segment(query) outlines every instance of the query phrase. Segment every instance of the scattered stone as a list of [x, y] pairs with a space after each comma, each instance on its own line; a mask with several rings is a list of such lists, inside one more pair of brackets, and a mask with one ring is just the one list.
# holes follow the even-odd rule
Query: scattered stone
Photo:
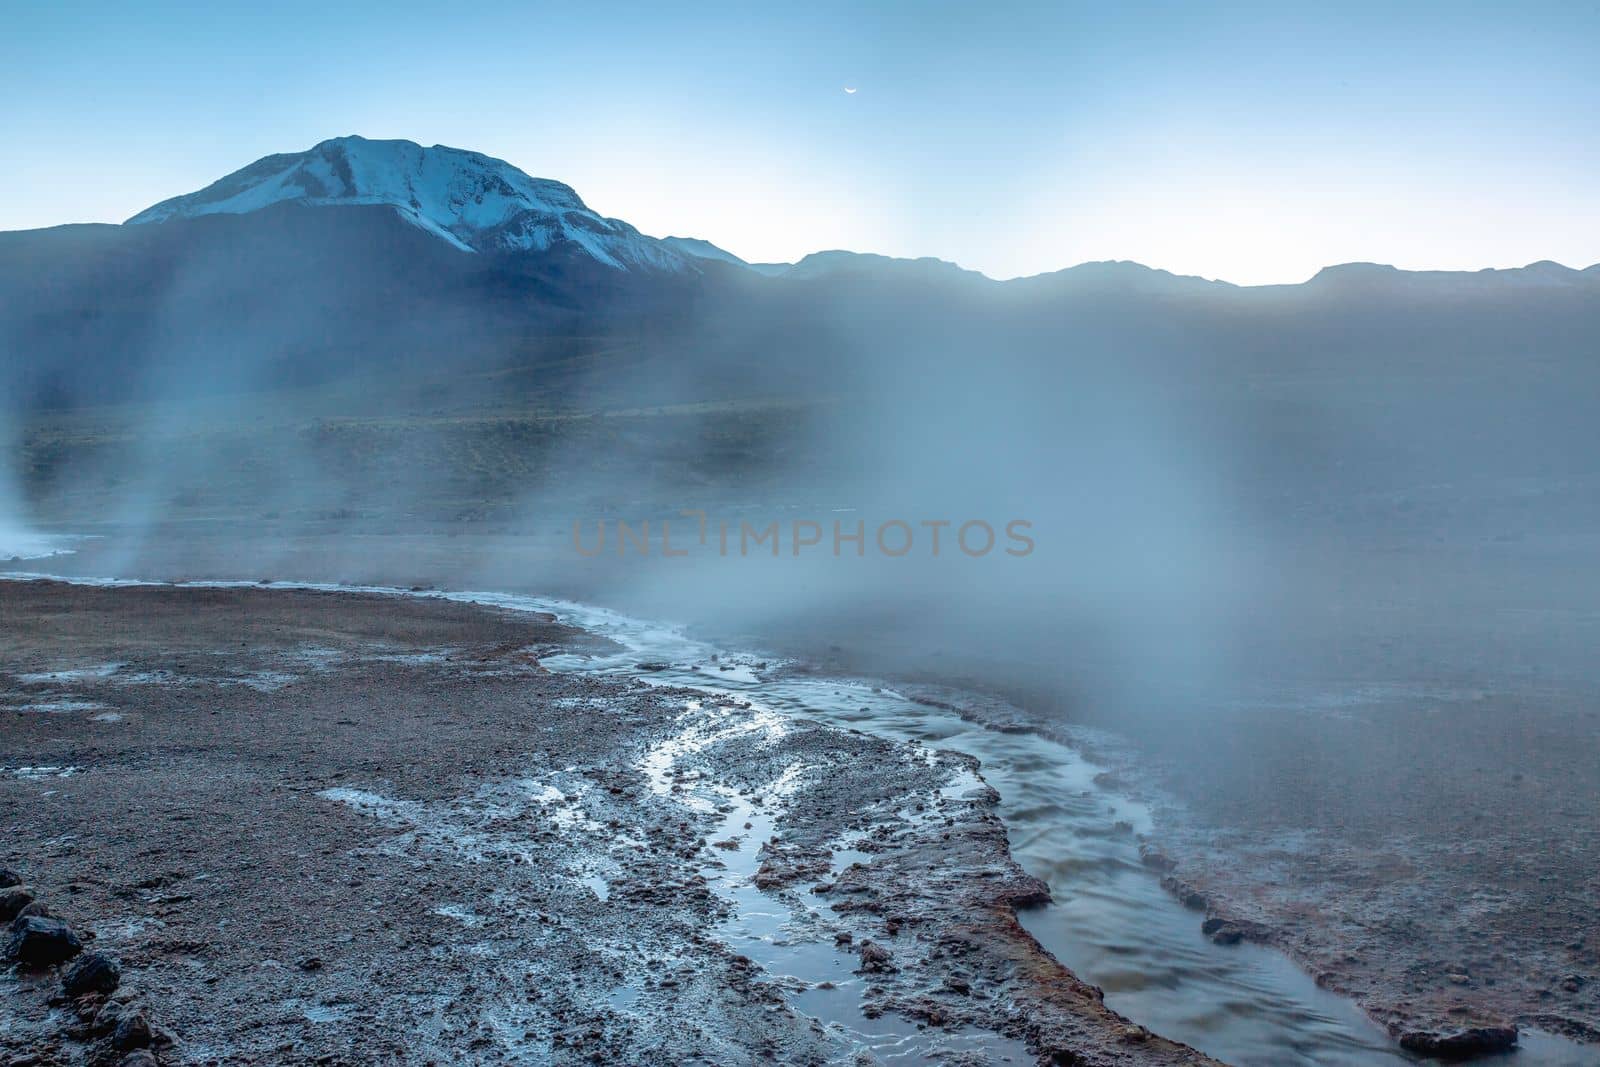
[[113, 1029], [126, 1009], [126, 1005], [115, 1000], [107, 1000], [99, 1009], [94, 1016], [91, 1025], [97, 1031], [109, 1031]]
[[1205, 910], [1209, 905], [1208, 897], [1191, 884], [1169, 874], [1163, 877], [1161, 881], [1162, 886], [1180, 900], [1187, 907], [1194, 910]]
[[1043, 906], [1052, 903], [1053, 899], [1047, 883], [1033, 876], [1023, 874], [1012, 879], [1002, 894], [1003, 900], [1014, 908], [1023, 909]]
[[48, 966], [63, 962], [82, 952], [82, 943], [66, 923], [58, 919], [35, 916], [25, 916], [13, 922], [6, 948], [6, 957], [30, 966]]
[[76, 960], [63, 974], [62, 984], [64, 994], [69, 997], [77, 997], [89, 994], [109, 994], [116, 989], [120, 981], [120, 968], [116, 961], [101, 953], [88, 953]]
[[24, 908], [35, 900], [32, 892], [25, 887], [15, 884], [0, 891], [0, 921], [10, 921], [19, 915]]
[[1157, 848], [1148, 844], [1142, 844], [1139, 849], [1141, 861], [1144, 866], [1163, 872], [1169, 872], [1177, 867], [1178, 862]]
[[869, 940], [863, 940], [859, 949], [860, 961], [861, 965], [858, 971], [870, 973], [882, 973], [896, 970], [891, 961], [892, 957], [890, 952], [883, 947]]
[[825, 877], [831, 868], [830, 855], [826, 850], [788, 848], [769, 841], [762, 849], [762, 862], [753, 879], [757, 888], [764, 890], [778, 889], [798, 881], [809, 881]]
[[1398, 1042], [1404, 1050], [1424, 1055], [1445, 1058], [1465, 1058], [1511, 1050], [1517, 1045], [1518, 1029], [1514, 1026], [1482, 1026], [1444, 1033], [1422, 1030], [1405, 1031], [1399, 1035]]
[[300, 970], [307, 972], [313, 972], [321, 970], [324, 965], [323, 961], [318, 957], [312, 956], [300, 960], [297, 965]]
[[127, 1054], [118, 1062], [117, 1067], [159, 1067], [156, 1057], [147, 1049], [137, 1049]]
[[152, 1033], [147, 1018], [139, 1011], [127, 1011], [120, 1016], [113, 1031], [111, 1039], [113, 1046], [120, 1051], [126, 1051], [146, 1048], [151, 1043]]

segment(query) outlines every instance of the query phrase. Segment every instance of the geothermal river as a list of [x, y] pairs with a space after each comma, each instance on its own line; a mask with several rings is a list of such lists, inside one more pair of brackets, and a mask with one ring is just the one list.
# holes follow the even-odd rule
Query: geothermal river
[[[866, 681], [767, 669], [762, 657], [719, 650], [677, 629], [570, 602], [514, 594], [418, 592], [307, 583], [272, 583], [272, 587], [334, 589], [436, 597], [518, 610], [546, 612], [615, 641], [618, 651], [595, 655], [563, 654], [541, 660], [551, 670], [636, 678], [655, 684], [687, 687], [748, 702], [757, 715], [799, 716], [892, 739], [965, 752], [982, 760], [982, 776], [999, 791], [1013, 853], [1025, 869], [1049, 882], [1056, 903], [1022, 913], [1023, 925], [1053, 954], [1079, 976], [1104, 988], [1106, 1003], [1134, 1021], [1230, 1063], [1249, 1065], [1399, 1064], [1413, 1061], [1352, 1003], [1319, 987], [1282, 954], [1256, 945], [1216, 946], [1200, 933], [1200, 916], [1177, 902], [1141, 862], [1132, 833], [1151, 828], [1145, 807], [1095, 785], [1101, 770], [1067, 746], [1035, 735], [999, 732]], [[980, 1050], [997, 1062], [1027, 1062], [1021, 1045], [988, 1035], [933, 1035], [891, 1018], [867, 1020], [855, 1009], [854, 959], [823, 945], [790, 942], [784, 937], [785, 916], [747, 882], [757, 858], [733, 854], [716, 885], [739, 911], [723, 932], [733, 946], [775, 974], [836, 988], [796, 994], [794, 1005], [885, 1060], [919, 1062], [940, 1051]], [[1573, 1067], [1586, 1062], [1582, 1046], [1524, 1030], [1521, 1048], [1509, 1061], [1528, 1067]], [[61, 580], [103, 584], [140, 584], [69, 576]], [[244, 581], [193, 583], [217, 586], [256, 586]], [[839, 867], [862, 857], [835, 856]]]
[[[461, 598], [548, 611], [564, 621], [612, 639], [622, 651], [600, 656], [560, 656], [541, 660], [549, 669], [626, 676], [741, 698], [759, 708], [977, 756], [983, 777], [1000, 793], [1013, 854], [1026, 870], [1050, 883], [1056, 903], [1021, 913], [1023, 924], [1064, 965], [1105, 990], [1106, 1003], [1135, 1022], [1228, 1062], [1244, 1065], [1332, 1065], [1412, 1062], [1360, 1008], [1319, 986], [1290, 960], [1272, 949], [1248, 944], [1218, 946], [1200, 933], [1200, 916], [1175, 900], [1140, 859], [1135, 839], [1124, 827], [1149, 831], [1151, 817], [1142, 805], [1100, 788], [1093, 780], [1103, 770], [1066, 745], [1030, 734], [999, 732], [866, 681], [762, 671], [760, 655], [730, 655], [673, 628], [566, 601], [464, 593]], [[1530, 1067], [1575, 1067], [1591, 1061], [1579, 1045], [1525, 1030], [1513, 1062]], [[752, 951], [750, 945], [734, 946], [772, 967], [770, 952]], [[757, 939], [768, 936], [758, 921], [747, 931]]]
[[1024, 925], [1047, 949], [1081, 977], [1105, 988], [1107, 1004], [1137, 1022], [1231, 1063], [1338, 1065], [1409, 1060], [1355, 1005], [1319, 987], [1281, 954], [1253, 945], [1216, 946], [1200, 933], [1200, 915], [1181, 907], [1141, 862], [1134, 839], [1118, 822], [1146, 831], [1150, 820], [1143, 807], [1095, 786], [1093, 779], [1103, 770], [1064, 745], [1029, 734], [1001, 733], [867, 682], [777, 672], [770, 678], [754, 666], [759, 657], [727, 655], [674, 629], [571, 603], [535, 601], [538, 607], [616, 642], [623, 650], [606, 656], [563, 656], [542, 660], [549, 669], [636, 676], [650, 681], [739, 697], [760, 707], [888, 737], [966, 752], [982, 760], [982, 776], [999, 791], [1014, 854], [1025, 869], [1049, 882], [1058, 903], [1022, 913]]

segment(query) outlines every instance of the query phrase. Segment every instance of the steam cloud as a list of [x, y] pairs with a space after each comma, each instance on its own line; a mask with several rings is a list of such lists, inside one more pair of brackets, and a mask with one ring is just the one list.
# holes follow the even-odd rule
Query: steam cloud
[[[649, 279], [573, 267], [548, 276], [456, 252], [376, 207], [195, 220], [94, 237], [144, 266], [124, 278], [110, 252], [12, 276], [10, 412], [30, 473], [0, 477], [0, 524], [18, 542], [31, 509], [64, 530], [106, 535], [93, 561], [101, 572], [482, 586], [564, 594], [816, 654], [838, 649], [860, 668], [976, 679], [1039, 703], [1119, 719], [1192, 707], [1242, 674], [1312, 677], [1380, 640], [1328, 614], [1353, 589], [1375, 611], [1375, 589], [1400, 590], [1417, 611], [1450, 612], [1460, 583], [1428, 561], [1392, 573], [1393, 554], [1429, 539], [1470, 546], [1528, 529], [1529, 511], [1579, 530], [1596, 509], [1558, 488], [1596, 454], [1586, 342], [1596, 331], [1591, 301], [1557, 288], [1392, 291], [1360, 272], [1281, 289], [1239, 290], [1113, 265], [1001, 285], [939, 265], [871, 262], [785, 279], [710, 266], [702, 279]], [[908, 522], [1028, 522], [1037, 548], [1026, 557], [812, 552], [797, 556], [582, 557], [571, 545], [572, 520], [692, 525], [685, 508], [735, 523]], [[1411, 643], [1421, 659], [1449, 644], [1418, 630]], [[1541, 351], [1540, 363], [1509, 367], [1507, 352]], [[48, 276], [50, 289], [27, 295], [32, 273]], [[53, 299], [73, 313], [35, 312]]]

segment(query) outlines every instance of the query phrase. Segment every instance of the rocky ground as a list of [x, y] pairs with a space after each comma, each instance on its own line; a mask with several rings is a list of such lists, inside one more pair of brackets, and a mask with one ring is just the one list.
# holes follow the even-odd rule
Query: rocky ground
[[1478, 1052], [1502, 1046], [1519, 1025], [1594, 1045], [1600, 1062], [1600, 809], [1600, 735], [1593, 703], [1573, 694], [1548, 689], [1515, 697], [1487, 692], [1422, 695], [1377, 693], [1344, 707], [1312, 712], [1270, 708], [1234, 711], [1251, 722], [1220, 722], [1210, 740], [1175, 726], [1165, 743], [1145, 749], [1159, 754], [1157, 780], [1182, 802], [1163, 806], [1152, 864], [1168, 872], [1169, 887], [1206, 914], [1223, 935], [1275, 944], [1303, 963], [1323, 986], [1352, 996], [1407, 1047], [1422, 1052]]
[[543, 618], [431, 600], [258, 589], [99, 588], [9, 581], [0, 588], [0, 859], [0, 904], [13, 918], [0, 994], [0, 1060], [17, 1064], [606, 1062], [639, 1063], [871, 1062], [886, 1046], [933, 1062], [1204, 1063], [1205, 1057], [1126, 1022], [1039, 948], [1017, 924], [1014, 909], [1046, 892], [1012, 862], [990, 792], [969, 759], [776, 716], [735, 703], [710, 707], [692, 692], [550, 674], [538, 662], [552, 650], [581, 651], [593, 639]]

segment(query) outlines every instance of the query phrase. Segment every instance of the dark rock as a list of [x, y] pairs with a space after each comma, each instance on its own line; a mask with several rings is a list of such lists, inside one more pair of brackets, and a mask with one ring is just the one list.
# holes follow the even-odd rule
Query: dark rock
[[1231, 920], [1220, 917], [1214, 916], [1206, 919], [1201, 926], [1202, 933], [1217, 944], [1229, 945], [1238, 943], [1243, 937], [1245, 932], [1241, 925]]
[[1208, 906], [1209, 902], [1206, 896], [1191, 884], [1168, 874], [1161, 879], [1161, 885], [1181, 901], [1185, 906], [1194, 910], [1205, 910]]
[[97, 1029], [106, 1030], [113, 1028], [127, 1006], [114, 1000], [107, 1000], [95, 1014], [92, 1025]]
[[1042, 906], [1051, 903], [1053, 899], [1047, 883], [1033, 876], [1022, 875], [1011, 880], [1002, 890], [1003, 900], [1014, 908], [1029, 908]]
[[1169, 872], [1177, 867], [1177, 862], [1165, 853], [1150, 845], [1146, 844], [1139, 847], [1141, 861], [1146, 867], [1163, 872]]
[[831, 854], [825, 850], [788, 848], [769, 842], [762, 850], [762, 862], [753, 879], [757, 888], [764, 890], [780, 888], [798, 881], [811, 881], [825, 877], [831, 869]]
[[160, 1067], [156, 1058], [148, 1049], [137, 1049], [129, 1053], [117, 1062], [117, 1067]]
[[152, 1036], [150, 1025], [144, 1015], [137, 1011], [126, 1011], [119, 1017], [112, 1034], [111, 1041], [115, 1048], [122, 1051], [145, 1048], [150, 1044]]
[[31, 966], [47, 966], [63, 962], [82, 952], [82, 943], [66, 923], [58, 919], [35, 916], [27, 916], [14, 920], [6, 947], [6, 957]]
[[883, 947], [869, 940], [863, 940], [860, 945], [859, 952], [861, 965], [859, 969], [861, 972], [874, 973], [890, 972], [896, 969], [891, 962], [892, 957], [889, 951]]
[[8, 888], [20, 885], [22, 884], [22, 878], [16, 872], [8, 868], [0, 868], [0, 888]]
[[50, 909], [42, 901], [34, 900], [22, 908], [17, 914], [17, 918], [30, 916], [49, 917], [55, 917]]
[[300, 960], [297, 965], [302, 971], [311, 972], [322, 970], [324, 963], [320, 958], [312, 956]]
[[120, 967], [112, 958], [100, 953], [87, 953], [77, 960], [64, 972], [62, 981], [63, 991], [67, 997], [77, 997], [89, 994], [108, 994], [116, 989], [120, 981]]
[[0, 891], [0, 921], [9, 921], [13, 919], [28, 905], [34, 901], [33, 893], [25, 887], [18, 885], [12, 885]]
[[948, 1010], [931, 998], [926, 998], [909, 1005], [904, 1010], [907, 1015], [930, 1026], [941, 1027], [948, 1026], [951, 1020]]
[[1241, 941], [1243, 937], [1243, 931], [1235, 924], [1224, 922], [1207, 935], [1215, 943], [1222, 945], [1233, 945]]
[[1517, 1045], [1518, 1029], [1514, 1026], [1483, 1026], [1442, 1033], [1423, 1030], [1405, 1031], [1399, 1035], [1398, 1042], [1403, 1049], [1418, 1054], [1442, 1058], [1467, 1058], [1492, 1053], [1509, 1051]]

